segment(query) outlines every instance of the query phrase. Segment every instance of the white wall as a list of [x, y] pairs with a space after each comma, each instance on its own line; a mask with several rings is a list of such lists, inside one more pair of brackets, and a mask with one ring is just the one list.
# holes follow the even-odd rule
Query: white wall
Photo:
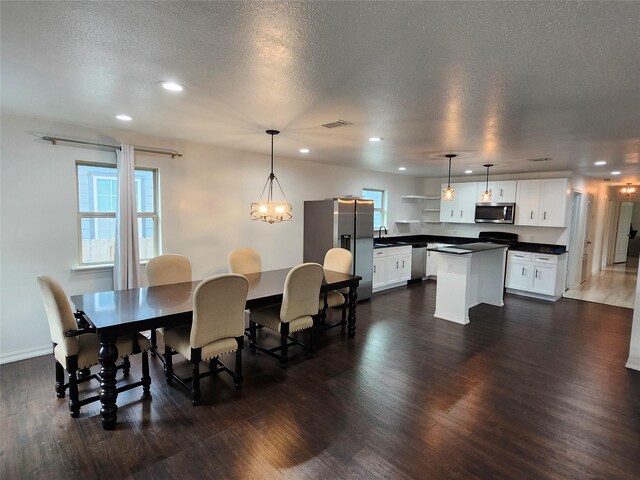
[[276, 156], [275, 172], [293, 208], [294, 219], [287, 223], [271, 225], [249, 220], [249, 204], [257, 199], [269, 172], [269, 151], [259, 154], [146, 136], [117, 130], [107, 131], [31, 118], [3, 115], [1, 119], [0, 182], [1, 233], [0, 238], [0, 362], [11, 361], [50, 351], [50, 338], [44, 311], [36, 283], [36, 275], [48, 274], [60, 281], [68, 295], [113, 289], [111, 270], [81, 272], [72, 270], [77, 263], [76, 181], [75, 160], [114, 162], [115, 154], [65, 145], [54, 146], [39, 139], [43, 135], [54, 135], [107, 143], [125, 143], [178, 150], [185, 155], [181, 158], [136, 155], [136, 164], [160, 168], [161, 213], [163, 253], [182, 253], [192, 260], [194, 279], [226, 271], [226, 256], [231, 249], [241, 246], [251, 246], [262, 252], [264, 269], [282, 268], [302, 262], [303, 218], [303, 200], [320, 199], [348, 194], [360, 194], [363, 187], [387, 189], [390, 233], [403, 233], [393, 225], [395, 220], [419, 217], [419, 204], [401, 200], [402, 195], [420, 193], [424, 179], [400, 175], [384, 174], [285, 158]]
[[635, 298], [630, 344], [629, 355], [626, 367], [632, 369], [640, 371], [640, 276], [638, 276]]

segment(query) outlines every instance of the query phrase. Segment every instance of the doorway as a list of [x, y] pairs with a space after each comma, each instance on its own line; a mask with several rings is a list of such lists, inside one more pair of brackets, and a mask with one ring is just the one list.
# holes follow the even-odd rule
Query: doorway
[[[636, 235], [636, 231], [640, 224], [640, 202], [613, 200], [608, 204], [608, 218], [605, 234], [604, 254], [602, 260], [602, 270], [592, 276], [588, 266], [591, 253], [591, 243], [588, 225], [581, 250], [582, 256], [580, 282], [571, 286], [565, 293], [564, 297], [629, 308], [634, 308], [635, 293], [640, 253], [640, 236]], [[587, 213], [586, 217], [590, 219], [590, 212], [593, 196], [586, 203], [585, 208]]]

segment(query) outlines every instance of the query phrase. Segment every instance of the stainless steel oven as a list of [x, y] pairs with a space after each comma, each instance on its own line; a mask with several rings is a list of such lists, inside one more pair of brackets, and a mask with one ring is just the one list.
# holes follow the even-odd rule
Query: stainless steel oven
[[475, 223], [490, 223], [513, 224], [515, 216], [515, 203], [477, 203], [475, 211]]

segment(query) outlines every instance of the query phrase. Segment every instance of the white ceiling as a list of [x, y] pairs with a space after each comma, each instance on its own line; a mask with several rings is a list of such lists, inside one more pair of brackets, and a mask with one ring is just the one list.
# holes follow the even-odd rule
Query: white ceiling
[[[640, 2], [573, 3], [557, 2], [296, 2], [1, 2], [1, 99], [2, 111], [207, 143], [269, 154], [269, 137], [262, 132], [269, 127], [283, 130], [274, 145], [277, 155], [396, 173], [399, 166], [407, 167], [406, 175], [446, 176], [447, 162], [441, 155], [450, 151], [462, 155], [452, 163], [454, 176], [468, 167], [479, 173], [487, 160], [495, 164], [492, 174], [569, 169], [604, 179], [615, 168], [623, 171], [620, 181], [640, 180]], [[165, 92], [157, 82], [172, 79], [187, 86], [181, 94]], [[354, 124], [330, 130], [320, 125], [341, 119]], [[112, 116], [125, 111], [135, 119], [124, 125]], [[373, 145], [367, 138], [380, 135], [384, 140]], [[552, 161], [533, 163], [527, 159], [549, 157]], [[606, 167], [593, 167], [594, 160], [607, 160]], [[307, 156], [297, 152], [302, 146], [312, 149]]]

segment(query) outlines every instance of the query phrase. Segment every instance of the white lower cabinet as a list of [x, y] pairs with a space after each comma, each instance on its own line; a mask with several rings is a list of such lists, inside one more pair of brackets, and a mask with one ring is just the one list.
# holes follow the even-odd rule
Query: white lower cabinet
[[406, 283], [411, 277], [411, 262], [412, 246], [404, 246], [402, 247], [393, 247], [374, 249], [373, 270], [373, 281], [372, 286], [374, 292], [388, 288], [399, 286]]
[[567, 255], [552, 255], [514, 251], [508, 251], [505, 285], [509, 293], [525, 295], [554, 301], [561, 297], [565, 287], [566, 259]]

